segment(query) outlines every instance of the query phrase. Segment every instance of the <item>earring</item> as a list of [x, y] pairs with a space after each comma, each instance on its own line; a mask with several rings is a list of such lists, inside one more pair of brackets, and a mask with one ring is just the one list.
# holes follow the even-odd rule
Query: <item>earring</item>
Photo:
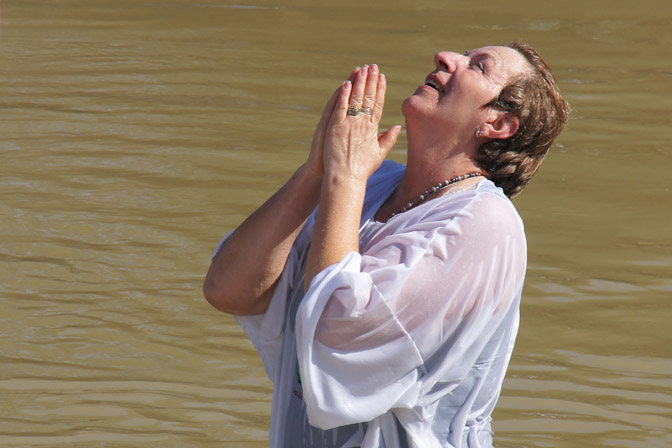
[[477, 127], [476, 134], [476, 138], [479, 139], [482, 137], [483, 133], [482, 129], [481, 128], [480, 126], [478, 129]]

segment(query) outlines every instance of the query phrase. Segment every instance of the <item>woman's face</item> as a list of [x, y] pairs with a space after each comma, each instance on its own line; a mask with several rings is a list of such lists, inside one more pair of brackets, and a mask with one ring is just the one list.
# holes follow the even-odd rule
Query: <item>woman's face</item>
[[507, 47], [492, 46], [477, 49], [461, 54], [450, 52], [439, 52], [434, 56], [435, 70], [427, 76], [425, 84], [419, 87], [404, 103], [402, 109], [407, 120], [407, 127], [418, 126], [425, 132], [434, 132], [438, 134], [466, 132], [472, 134], [497, 111], [482, 108], [499, 95], [500, 91], [515, 77], [531, 69], [525, 58], [517, 51]]

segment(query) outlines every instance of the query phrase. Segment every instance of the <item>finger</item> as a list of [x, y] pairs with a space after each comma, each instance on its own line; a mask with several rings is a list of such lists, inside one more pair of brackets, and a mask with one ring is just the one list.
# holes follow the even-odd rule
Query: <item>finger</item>
[[332, 115], [340, 93], [342, 86], [336, 89], [327, 103], [324, 110], [321, 118], [319, 122], [318, 127], [322, 127], [326, 125], [329, 121]]
[[349, 107], [349, 99], [351, 95], [352, 87], [352, 83], [347, 79], [340, 88], [337, 95], [333, 113], [331, 118], [330, 123], [340, 122], [345, 119], [348, 107]]
[[350, 80], [353, 84], [355, 80], [357, 75], [361, 69], [361, 67], [357, 66], [352, 72], [349, 77], [348, 80]]
[[363, 66], [356, 75], [353, 85], [349, 103], [354, 106], [361, 107], [363, 102], [363, 97], [369, 70], [368, 66]]
[[368, 69], [368, 75], [365, 86], [364, 90], [362, 106], [363, 110], [362, 111], [367, 115], [371, 115], [377, 96], [378, 82], [379, 74], [377, 65], [373, 63]]
[[321, 150], [324, 143], [326, 129], [329, 122], [333, 114], [334, 109], [338, 98], [341, 87], [336, 89], [327, 103], [320, 119], [316, 128], [315, 134], [313, 140], [313, 146], [317, 150]]
[[396, 143], [402, 128], [398, 125], [396, 125], [386, 131], [378, 136], [379, 147], [380, 147], [385, 157], [388, 154]]
[[377, 84], [375, 101], [372, 108], [372, 119], [379, 122], [382, 116], [385, 101], [386, 85], [386, 79], [385, 75], [381, 73], [378, 77]]

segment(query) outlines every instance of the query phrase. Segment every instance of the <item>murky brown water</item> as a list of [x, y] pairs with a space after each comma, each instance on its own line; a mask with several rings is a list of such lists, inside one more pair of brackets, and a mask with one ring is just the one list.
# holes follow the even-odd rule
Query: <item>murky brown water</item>
[[[530, 262], [520, 335], [495, 420], [496, 440], [499, 447], [672, 447], [672, 308], [668, 305], [672, 290], [672, 152], [670, 145], [672, 114], [672, 9], [667, 1], [589, 1], [493, 3], [487, 7], [471, 1], [343, 1], [103, 0], [6, 0], [0, 4], [0, 214], [0, 446], [7, 447], [261, 447], [267, 445], [271, 389], [257, 355], [232, 319], [211, 309], [201, 297], [201, 283], [215, 243], [286, 179], [303, 159], [324, 101], [353, 66], [373, 61], [382, 67], [390, 85], [384, 126], [401, 123], [400, 103], [430, 71], [432, 54], [441, 48], [458, 50], [521, 39], [538, 47], [551, 63], [575, 111], [568, 129], [536, 180], [517, 202], [528, 227]], [[404, 161], [403, 140], [392, 157]]]

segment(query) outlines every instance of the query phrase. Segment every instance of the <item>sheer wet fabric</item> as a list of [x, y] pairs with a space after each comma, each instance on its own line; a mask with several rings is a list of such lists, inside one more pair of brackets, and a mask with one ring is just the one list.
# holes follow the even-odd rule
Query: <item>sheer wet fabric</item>
[[520, 299], [526, 265], [526, 245], [522, 222], [511, 202], [490, 181], [484, 180], [473, 189], [441, 196], [380, 224], [372, 217], [400, 181], [404, 166], [386, 161], [369, 182], [363, 213], [359, 253], [350, 253], [341, 261], [316, 275], [304, 296], [305, 264], [314, 222], [311, 218], [297, 239], [265, 315], [237, 318], [259, 351], [274, 387], [270, 445], [274, 447], [492, 447], [491, 414], [499, 394], [517, 331]]

